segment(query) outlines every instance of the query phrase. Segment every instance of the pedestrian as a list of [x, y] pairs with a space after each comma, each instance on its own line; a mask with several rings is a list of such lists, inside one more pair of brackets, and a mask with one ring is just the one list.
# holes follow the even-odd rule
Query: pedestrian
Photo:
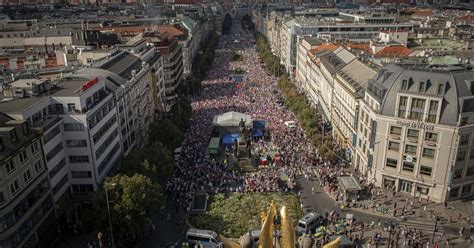
[[393, 216], [396, 217], [397, 212], [396, 208], [393, 213]]

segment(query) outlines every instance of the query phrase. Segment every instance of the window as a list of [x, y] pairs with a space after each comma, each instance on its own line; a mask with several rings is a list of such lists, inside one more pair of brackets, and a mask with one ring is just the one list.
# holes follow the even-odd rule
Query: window
[[464, 185], [462, 188], [461, 195], [467, 195], [471, 193], [471, 191], [472, 185]]
[[420, 174], [428, 176], [431, 176], [432, 174], [432, 167], [428, 167], [428, 166], [421, 165], [420, 168]]
[[84, 131], [85, 129], [83, 124], [79, 123], [64, 123], [64, 130], [67, 131]]
[[22, 125], [22, 130], [24, 135], [27, 135], [29, 132], [28, 122], [24, 122]]
[[445, 85], [443, 84], [439, 84], [438, 87], [437, 94], [439, 95], [443, 95], [445, 92]]
[[74, 193], [84, 193], [93, 192], [93, 188], [92, 184], [73, 184], [72, 187]]
[[474, 159], [474, 148], [470, 150], [470, 154], [469, 159]]
[[399, 99], [398, 113], [398, 117], [403, 118], [407, 117], [406, 116], [407, 108], [408, 97], [401, 96]]
[[466, 152], [467, 151], [459, 151], [457, 157], [456, 161], [463, 161], [465, 160]]
[[408, 91], [409, 87], [409, 83], [408, 80], [403, 80], [402, 83], [402, 90]]
[[426, 89], [426, 82], [421, 81], [420, 83], [419, 81], [419, 85], [418, 92], [424, 93]]
[[68, 111], [70, 111], [71, 112], [76, 110], [75, 104], [73, 103], [68, 103], [67, 105]]
[[412, 103], [410, 111], [411, 111], [410, 115], [410, 119], [422, 121], [423, 119], [423, 117], [425, 105], [426, 100], [422, 99], [413, 98], [412, 101]]
[[12, 130], [11, 130], [9, 134], [10, 134], [10, 139], [12, 143], [16, 142], [17, 138], [16, 134], [16, 130], [14, 129]]
[[414, 163], [412, 163], [404, 161], [403, 164], [402, 170], [412, 172], [414, 171]]
[[418, 139], [419, 135], [419, 131], [414, 129], [408, 129], [407, 133], [407, 137], [410, 138]]
[[470, 117], [464, 116], [466, 117], [461, 117], [460, 122], [460, 126], [464, 126], [467, 125], [469, 118]]
[[73, 171], [71, 172], [72, 178], [91, 178], [92, 176], [91, 171]]
[[81, 155], [83, 156], [79, 155], [81, 156], [69, 156], [70, 163], [88, 163], [89, 161], [89, 157], [86, 155]]
[[463, 171], [462, 169], [458, 169], [454, 171], [453, 175], [453, 179], [460, 179], [462, 176]]
[[0, 134], [0, 151], [3, 151], [4, 149], [3, 138]]
[[393, 135], [399, 135], [397, 136], [401, 135], [402, 129], [401, 127], [393, 126], [391, 126], [390, 129], [390, 134]]
[[433, 159], [435, 155], [435, 150], [433, 149], [427, 148], [423, 148], [423, 152], [422, 156], [426, 158], [430, 158]]
[[20, 162], [22, 163], [26, 162], [28, 158], [26, 150], [24, 150], [20, 152], [19, 155]]
[[35, 141], [31, 146], [31, 153], [34, 154], [39, 150], [38, 147], [38, 145]]
[[468, 167], [466, 173], [466, 177], [469, 177], [474, 176], [474, 166], [470, 166], [472, 167]]
[[14, 195], [18, 192], [20, 188], [19, 183], [17, 178], [15, 181], [10, 184], [10, 191], [12, 195]]
[[23, 177], [25, 184], [29, 183], [32, 178], [31, 173], [31, 172], [29, 169], [27, 170], [23, 173]]
[[85, 140], [66, 140], [66, 146], [69, 147], [87, 147], [87, 141]]
[[430, 132], [426, 132], [425, 135], [425, 141], [436, 142], [437, 142], [438, 136], [438, 134], [436, 133]]
[[0, 191], [0, 205], [4, 203], [6, 200], [4, 193]]
[[388, 149], [391, 150], [396, 151], [398, 152], [399, 150], [399, 146], [401, 145], [397, 142], [389, 141]]
[[416, 151], [417, 147], [412, 145], [406, 145], [405, 149], [405, 153], [413, 155], [416, 155]]
[[5, 168], [6, 168], [7, 175], [11, 174], [14, 170], [15, 171], [16, 168], [13, 160], [9, 160], [11, 161], [6, 162]]
[[52, 139], [58, 135], [61, 131], [59, 126], [56, 126], [56, 127], [52, 129], [47, 133], [43, 136], [43, 143], [46, 144]]
[[386, 166], [389, 167], [396, 168], [398, 163], [399, 162], [395, 159], [387, 158], [386, 162]]
[[42, 170], [43, 166], [42, 168], [42, 160], [38, 160], [35, 164], [34, 166], [35, 168], [35, 172], [37, 173]]
[[427, 120], [425, 121], [432, 123], [436, 123], [437, 116], [439, 103], [438, 101], [430, 101], [429, 111], [428, 113]]
[[46, 157], [46, 161], [48, 162], [54, 158], [57, 154], [63, 150], [63, 146], [62, 143], [60, 143], [56, 145], [51, 151], [47, 153], [45, 157]]
[[465, 146], [463, 145], [468, 145], [470, 137], [470, 135], [462, 135], [460, 138], [460, 145]]
[[429, 191], [429, 188], [428, 187], [418, 186], [417, 187], [417, 193], [421, 194], [422, 195], [428, 195]]
[[458, 197], [459, 187], [455, 187], [457, 188], [452, 188], [449, 193], [449, 197], [451, 198], [455, 198]]

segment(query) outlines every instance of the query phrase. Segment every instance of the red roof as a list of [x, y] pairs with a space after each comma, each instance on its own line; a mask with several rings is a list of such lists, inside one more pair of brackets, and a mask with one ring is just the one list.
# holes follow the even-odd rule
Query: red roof
[[376, 56], [383, 57], [390, 57], [394, 56], [401, 57], [406, 57], [414, 51], [410, 49], [403, 46], [390, 46], [382, 49], [376, 53]]
[[186, 33], [176, 27], [172, 25], [159, 25], [158, 27], [157, 25], [157, 30], [161, 33], [168, 33], [175, 37], [180, 36], [182, 36], [186, 34]]
[[322, 45], [317, 46], [309, 51], [310, 53], [315, 54], [320, 51], [324, 50], [328, 50], [328, 51], [332, 52], [338, 48], [340, 46], [337, 44], [324, 44]]
[[348, 43], [346, 46], [349, 48], [354, 49], [363, 50], [371, 54], [372, 52], [371, 47], [370, 49], [370, 44], [368, 43]]
[[459, 19], [459, 20], [464, 21], [474, 22], [474, 15], [466, 15], [460, 18]]

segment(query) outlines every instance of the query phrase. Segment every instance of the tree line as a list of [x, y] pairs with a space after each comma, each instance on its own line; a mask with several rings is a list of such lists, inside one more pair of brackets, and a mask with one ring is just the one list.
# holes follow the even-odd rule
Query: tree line
[[279, 77], [277, 83], [283, 94], [285, 105], [297, 115], [298, 122], [302, 127], [307, 135], [318, 150], [322, 157], [329, 160], [334, 160], [336, 155], [333, 150], [332, 138], [331, 134], [324, 132], [324, 127], [322, 124], [322, 118], [318, 111], [310, 105], [305, 96], [299, 93], [295, 85], [289, 80], [289, 75], [284, 72], [279, 62], [279, 58], [273, 54], [266, 38], [261, 33], [255, 33], [257, 48], [261, 59], [264, 63], [267, 70], [273, 75]]
[[218, 40], [217, 32], [213, 31], [203, 43], [203, 47], [193, 63], [192, 79], [180, 89], [181, 95], [172, 106], [165, 119], [155, 121], [150, 124], [149, 141], [143, 148], [133, 150], [123, 158], [119, 169], [116, 175], [106, 178], [102, 186], [95, 194], [89, 208], [82, 212], [82, 226], [84, 232], [103, 233], [108, 243], [110, 243], [110, 231], [105, 192], [107, 190], [109, 200], [111, 221], [115, 242], [119, 241], [126, 246], [131, 245], [148, 234], [150, 230], [153, 216], [164, 204], [164, 185], [169, 177], [173, 175], [174, 169], [173, 152], [181, 144], [182, 136], [189, 123], [192, 113], [191, 101], [184, 95], [199, 93], [201, 82], [212, 64], [215, 54], [214, 50]]

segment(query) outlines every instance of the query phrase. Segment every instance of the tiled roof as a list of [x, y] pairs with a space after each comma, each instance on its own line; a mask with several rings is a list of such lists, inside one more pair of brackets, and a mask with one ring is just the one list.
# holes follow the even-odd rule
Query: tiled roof
[[414, 51], [410, 49], [403, 46], [390, 46], [382, 49], [378, 52], [376, 54], [377, 56], [384, 57], [389, 57], [393, 56], [402, 57], [406, 57], [412, 53]]
[[158, 27], [157, 25], [157, 30], [161, 33], [168, 33], [175, 37], [178, 36], [182, 36], [186, 34], [183, 31], [172, 25], [159, 25]]
[[332, 52], [338, 48], [340, 46], [336, 44], [324, 44], [319, 46], [318, 46], [308, 51], [311, 52], [309, 53], [315, 54], [323, 50], [326, 50]]
[[474, 22], [474, 15], [467, 15], [460, 17], [459, 20], [464, 21]]

